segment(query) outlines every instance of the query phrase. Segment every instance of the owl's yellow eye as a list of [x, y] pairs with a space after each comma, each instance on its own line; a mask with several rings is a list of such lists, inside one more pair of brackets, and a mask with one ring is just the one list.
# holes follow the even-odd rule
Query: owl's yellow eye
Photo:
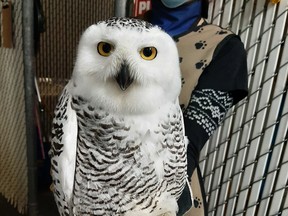
[[145, 47], [141, 49], [140, 52], [140, 56], [145, 60], [153, 60], [157, 55], [157, 49], [154, 47]]
[[114, 50], [114, 46], [106, 42], [99, 42], [97, 46], [98, 53], [103, 56], [106, 57], [110, 55], [113, 51]]

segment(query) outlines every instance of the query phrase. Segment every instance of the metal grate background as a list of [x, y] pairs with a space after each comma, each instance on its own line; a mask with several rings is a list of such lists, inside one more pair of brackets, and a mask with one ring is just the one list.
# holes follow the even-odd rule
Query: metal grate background
[[40, 92], [42, 100], [42, 105], [44, 109], [43, 134], [49, 137], [51, 129], [51, 124], [58, 96], [67, 82], [70, 78], [72, 73], [76, 52], [78, 42], [83, 31], [89, 26], [100, 20], [106, 19], [114, 15], [114, 0], [73, 0], [57, 1], [43, 0], [41, 1], [45, 18], [46, 30], [40, 37], [40, 46], [36, 58], [37, 71], [36, 73]]
[[[24, 213], [27, 209], [28, 195], [27, 170], [26, 145], [25, 107], [24, 92], [24, 70], [23, 59], [22, 36], [22, 0], [12, 0], [13, 8], [12, 12], [13, 18], [13, 48], [4, 48], [0, 46], [0, 111], [0, 192], [13, 206], [17, 208], [19, 212]], [[0, 2], [0, 15], [2, 15], [2, 6]]]
[[207, 198], [209, 205], [209, 215], [243, 215], [247, 216], [288, 215], [288, 149], [287, 145], [288, 115], [288, 97], [287, 92], [288, 80], [288, 42], [287, 38], [288, 18], [288, 0], [282, 0], [275, 4], [268, 0], [211, 0], [209, 9], [210, 21], [214, 23], [230, 29], [240, 35], [247, 51], [249, 83], [249, 96], [232, 109], [221, 126], [203, 149], [200, 160], [200, 164], [205, 180], [205, 188], [207, 192]]

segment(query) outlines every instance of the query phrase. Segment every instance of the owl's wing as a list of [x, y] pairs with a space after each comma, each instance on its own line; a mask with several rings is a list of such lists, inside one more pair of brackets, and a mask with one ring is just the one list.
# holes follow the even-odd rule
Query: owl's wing
[[51, 158], [51, 174], [53, 179], [54, 193], [55, 200], [58, 207], [58, 210], [61, 216], [65, 215], [65, 216], [69, 215], [72, 200], [73, 186], [74, 182], [75, 164], [76, 158], [77, 136], [77, 121], [76, 112], [72, 109], [71, 104], [72, 97], [68, 90], [69, 83], [64, 89], [59, 99], [55, 112], [55, 116], [53, 120], [52, 135], [52, 144], [50, 152]]
[[[182, 215], [183, 214], [187, 211], [194, 205], [194, 201], [193, 192], [189, 181], [187, 177], [186, 179], [186, 184], [182, 193], [180, 197], [177, 202], [178, 204], [179, 209], [178, 214]], [[185, 129], [183, 112], [181, 110], [181, 122], [183, 130], [183, 134], [185, 142], [186, 148], [188, 147], [189, 141], [189, 140], [185, 133]], [[179, 100], [177, 102], [179, 105]]]

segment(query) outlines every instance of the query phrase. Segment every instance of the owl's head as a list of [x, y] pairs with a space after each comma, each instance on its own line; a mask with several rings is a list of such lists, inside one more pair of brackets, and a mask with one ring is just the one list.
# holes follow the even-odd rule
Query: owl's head
[[112, 18], [106, 21], [102, 21], [89, 27], [83, 34], [80, 40], [72, 80], [74, 84], [74, 93], [82, 96], [92, 101], [95, 105], [100, 106], [113, 112], [131, 113], [144, 112], [148, 112], [159, 108], [167, 103], [175, 103], [180, 92], [181, 87], [181, 83], [178, 52], [175, 43], [172, 38], [158, 27], [144, 21], [131, 18]]

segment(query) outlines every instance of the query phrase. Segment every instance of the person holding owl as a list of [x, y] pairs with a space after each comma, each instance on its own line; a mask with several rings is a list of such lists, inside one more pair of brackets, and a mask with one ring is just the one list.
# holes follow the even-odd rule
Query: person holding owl
[[186, 137], [188, 135], [189, 142], [187, 150], [188, 167], [187, 171], [189, 180], [190, 180], [194, 198], [194, 203], [190, 203], [189, 193], [184, 191], [178, 202], [179, 207], [178, 216], [183, 215], [187, 216], [194, 215], [207, 215], [207, 204], [205, 201], [205, 192], [203, 187], [201, 173], [198, 166], [199, 154], [204, 145], [223, 120], [228, 110], [242, 99], [248, 94], [248, 83], [246, 53], [244, 46], [239, 37], [232, 32], [215, 25], [210, 24], [204, 19], [208, 17], [208, 0], [152, 0], [152, 9], [141, 18], [159, 26], [176, 40], [180, 59], [180, 64], [182, 76], [182, 90], [180, 96], [180, 104], [183, 110]]

